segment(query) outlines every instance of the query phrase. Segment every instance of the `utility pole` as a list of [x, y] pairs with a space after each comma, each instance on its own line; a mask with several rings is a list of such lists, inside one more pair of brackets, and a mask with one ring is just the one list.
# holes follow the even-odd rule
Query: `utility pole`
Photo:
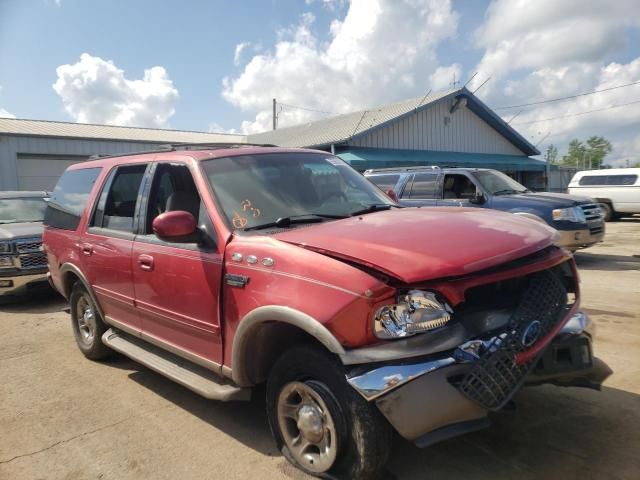
[[272, 112], [273, 126], [273, 130], [276, 130], [277, 125], [276, 108], [276, 100], [277, 99], [273, 98], [272, 105]]

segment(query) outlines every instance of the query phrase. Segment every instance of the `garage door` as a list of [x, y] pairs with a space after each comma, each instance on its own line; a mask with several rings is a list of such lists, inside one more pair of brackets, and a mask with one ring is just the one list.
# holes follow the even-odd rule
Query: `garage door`
[[17, 166], [18, 186], [20, 190], [40, 190], [49, 191], [53, 190], [58, 179], [69, 165], [78, 163], [79, 159], [34, 158], [25, 157], [19, 156], [17, 160]]

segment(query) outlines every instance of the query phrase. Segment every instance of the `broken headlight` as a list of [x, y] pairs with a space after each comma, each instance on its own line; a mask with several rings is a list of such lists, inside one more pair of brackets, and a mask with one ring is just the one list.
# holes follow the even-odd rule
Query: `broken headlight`
[[379, 308], [374, 315], [374, 334], [381, 339], [392, 339], [406, 337], [440, 328], [449, 322], [453, 311], [445, 302], [439, 301], [434, 293], [425, 291], [413, 290], [399, 296], [396, 303]]

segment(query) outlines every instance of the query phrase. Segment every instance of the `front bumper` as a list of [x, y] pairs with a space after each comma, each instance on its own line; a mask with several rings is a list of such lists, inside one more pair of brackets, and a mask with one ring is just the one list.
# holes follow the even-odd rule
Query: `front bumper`
[[17, 275], [0, 276], [0, 297], [12, 295], [12, 296], [21, 295], [27, 292], [30, 288], [44, 286], [48, 284], [47, 272], [46, 270], [38, 273], [21, 274]]
[[571, 250], [575, 250], [588, 247], [604, 240], [605, 232], [605, 225], [604, 222], [594, 225], [588, 228], [573, 230], [558, 230], [560, 237], [556, 244], [557, 245]]
[[[571, 317], [521, 379], [511, 384], [507, 381], [497, 382], [484, 392], [493, 390], [499, 398], [499, 408], [489, 408], [474, 399], [473, 395], [464, 394], [460, 386], [461, 381], [472, 369], [478, 360], [474, 355], [474, 341], [468, 342], [446, 355], [417, 362], [404, 362], [393, 365], [385, 365], [363, 372], [357, 369], [346, 379], [366, 400], [375, 401], [379, 409], [398, 432], [405, 438], [413, 441], [421, 448], [441, 440], [488, 426], [488, 411], [500, 409], [524, 384], [551, 383], [561, 385], [597, 388], [612, 372], [605, 364], [591, 355], [592, 327], [587, 315], [580, 312]], [[500, 375], [508, 376], [510, 372], [502, 371]], [[508, 392], [504, 385], [509, 385]]]

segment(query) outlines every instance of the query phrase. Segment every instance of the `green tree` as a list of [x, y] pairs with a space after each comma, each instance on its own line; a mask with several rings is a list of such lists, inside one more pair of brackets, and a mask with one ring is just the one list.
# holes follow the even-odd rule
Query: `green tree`
[[605, 158], [612, 150], [612, 145], [608, 140], [600, 136], [592, 136], [587, 139], [585, 143], [577, 139], [573, 139], [569, 144], [567, 154], [562, 157], [561, 164], [569, 166], [573, 166], [582, 169], [587, 169], [591, 168], [598, 169], [603, 167], [603, 162]]
[[583, 161], [586, 149], [583, 143], [577, 139], [573, 139], [569, 144], [567, 154], [562, 157], [562, 164], [569, 166], [579, 166]]
[[550, 144], [546, 149], [544, 157], [547, 163], [551, 164], [556, 163], [558, 156], [558, 151], [556, 146], [552, 144]]

